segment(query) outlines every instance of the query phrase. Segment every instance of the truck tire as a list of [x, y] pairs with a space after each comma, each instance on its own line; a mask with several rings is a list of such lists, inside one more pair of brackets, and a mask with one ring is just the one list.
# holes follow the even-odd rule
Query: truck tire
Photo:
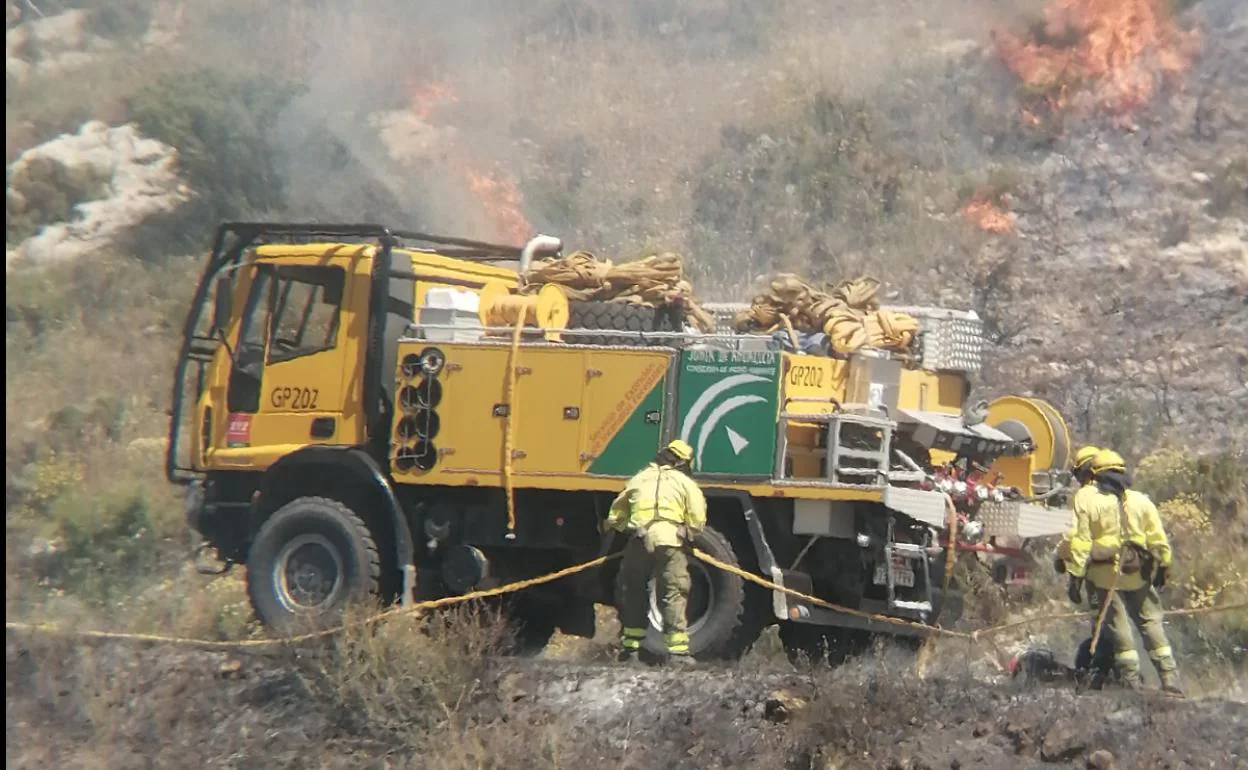
[[285, 504], [264, 523], [252, 544], [247, 558], [247, 581], [249, 598], [256, 615], [267, 628], [282, 634], [296, 633], [317, 623], [336, 619], [350, 602], [365, 600], [378, 594], [380, 587], [380, 558], [375, 539], [362, 519], [341, 502], [323, 497], [302, 497]]
[[[760, 604], [742, 578], [711, 566], [693, 557], [688, 557], [691, 587], [687, 610], [690, 654], [700, 660], [735, 659], [744, 654], [758, 638], [766, 622], [758, 608]], [[692, 545], [727, 563], [739, 565], [739, 560], [728, 538], [708, 525], [693, 541]], [[655, 583], [650, 581], [650, 625], [643, 646], [650, 655], [660, 658], [666, 656], [666, 647], [663, 634]]]
[[[659, 309], [619, 302], [578, 301], [570, 303], [568, 329], [597, 329], [624, 332], [680, 331], [682, 327], [676, 307]], [[662, 344], [664, 340], [644, 339], [638, 336], [622, 335], [578, 335], [569, 335], [569, 342], [596, 345], [651, 345]]]

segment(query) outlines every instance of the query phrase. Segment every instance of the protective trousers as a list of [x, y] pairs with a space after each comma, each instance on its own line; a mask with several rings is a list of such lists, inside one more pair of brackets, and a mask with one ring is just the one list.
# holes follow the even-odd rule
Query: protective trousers
[[624, 549], [623, 559], [617, 578], [617, 600], [620, 613], [622, 650], [635, 651], [640, 649], [648, 627], [649, 597], [649, 581], [655, 579], [667, 651], [673, 655], [689, 655], [689, 637], [687, 631], [686, 607], [690, 584], [686, 553], [678, 546], [658, 546], [652, 551], [647, 551], [643, 537], [633, 537]]
[[[1102, 634], [1109, 634], [1113, 642], [1115, 666], [1125, 683], [1139, 684], [1140, 664], [1132, 630], [1132, 623], [1139, 629], [1149, 656], [1164, 686], [1175, 681], [1177, 676], [1177, 664], [1164, 629], [1162, 604], [1155, 589], [1151, 585], [1132, 591], [1117, 590], [1112, 604], [1106, 613]], [[1103, 606], [1109, 591], [1097, 587], [1097, 607]]]

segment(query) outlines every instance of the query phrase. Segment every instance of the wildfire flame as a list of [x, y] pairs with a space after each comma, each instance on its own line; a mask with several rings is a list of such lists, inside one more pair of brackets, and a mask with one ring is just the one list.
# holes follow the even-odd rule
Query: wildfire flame
[[[1092, 103], [1112, 113], [1124, 114], [1152, 99], [1162, 80], [1185, 71], [1195, 52], [1196, 34], [1183, 31], [1158, 0], [1050, 0], [1044, 11], [1044, 26], [1034, 32], [1029, 40], [998, 30], [993, 36], [999, 53], [1006, 65], [1055, 112], [1069, 106], [1074, 90], [1090, 94]], [[1040, 121], [1032, 110], [1023, 116], [1029, 122]]]
[[986, 196], [977, 194], [961, 209], [961, 214], [972, 224], [984, 232], [1001, 235], [1014, 233], [1013, 223], [1008, 214], [1004, 211], [992, 200]]
[[[524, 242], [531, 234], [533, 229], [522, 211], [522, 197], [515, 183], [494, 169], [484, 171], [468, 150], [457, 142], [452, 142], [444, 157], [447, 164], [462, 181], [469, 192], [479, 201], [496, 237], [500, 237], [514, 243]], [[448, 84], [435, 82], [412, 88], [410, 111], [423, 121], [428, 123], [445, 105], [459, 101], [457, 92]]]
[[458, 101], [458, 94], [449, 85], [441, 83], [432, 83], [413, 88], [411, 92], [411, 111], [423, 121], [428, 121], [443, 105]]

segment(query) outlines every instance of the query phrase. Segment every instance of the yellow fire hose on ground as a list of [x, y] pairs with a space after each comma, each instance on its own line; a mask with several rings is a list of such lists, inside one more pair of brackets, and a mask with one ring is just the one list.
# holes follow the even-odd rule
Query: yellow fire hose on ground
[[[455, 605], [479, 599], [500, 596], [557, 580], [600, 566], [623, 555], [617, 553], [598, 557], [545, 575], [500, 586], [389, 609], [357, 621], [290, 637], [230, 641], [201, 639], [155, 634], [72, 629], [47, 624], [6, 621], [6, 630], [88, 639], [117, 640], [227, 650], [272, 648], [316, 640], [339, 634], [349, 629], [370, 626], [387, 619]], [[1071, 612], [1034, 617], [969, 632], [963, 632], [845, 607], [773, 582], [739, 567], [722, 561], [694, 547], [691, 555], [707, 564], [730, 573], [766, 589], [778, 591], [813, 605], [849, 615], [892, 625], [919, 629], [928, 636], [960, 639], [977, 642], [1012, 629], [1044, 622], [1085, 618], [1091, 616], [1090, 612]], [[1211, 607], [1165, 611], [1167, 617], [1217, 614], [1248, 609], [1248, 601]]]

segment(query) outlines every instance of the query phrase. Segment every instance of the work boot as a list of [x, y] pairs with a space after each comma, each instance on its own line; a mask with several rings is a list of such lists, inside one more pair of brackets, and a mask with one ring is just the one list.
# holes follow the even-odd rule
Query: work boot
[[1123, 668], [1119, 670], [1119, 680], [1124, 688], [1129, 690], [1136, 691], [1140, 690], [1142, 686], [1142, 680], [1138, 668]]
[[628, 649], [621, 649], [617, 655], [616, 662], [623, 665], [630, 666], [635, 666], [640, 664], [641, 662], [638, 650]]
[[677, 654], [673, 653], [668, 655], [667, 666], [678, 669], [686, 669], [695, 667], [697, 665], [695, 660], [690, 654]]
[[1177, 670], [1160, 672], [1161, 688], [1164, 693], [1181, 697], [1185, 696]]

